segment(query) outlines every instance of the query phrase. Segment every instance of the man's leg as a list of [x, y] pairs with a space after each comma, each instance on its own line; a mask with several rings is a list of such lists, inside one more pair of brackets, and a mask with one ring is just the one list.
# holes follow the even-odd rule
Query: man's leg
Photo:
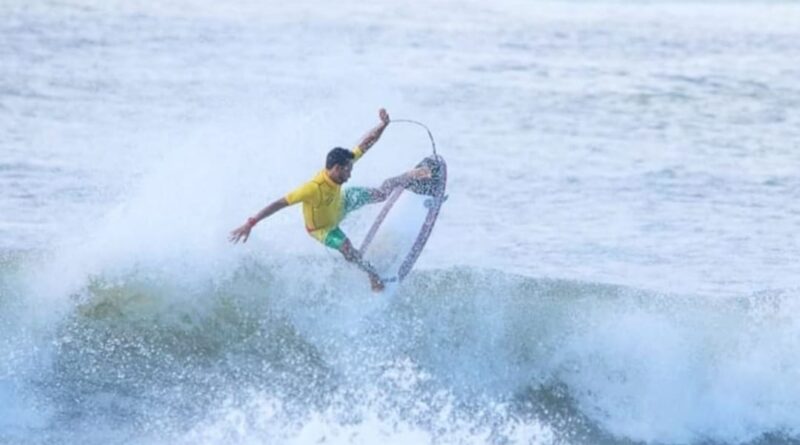
[[345, 239], [345, 240], [340, 249], [339, 249], [347, 261], [354, 263], [361, 269], [367, 273], [369, 277], [373, 291], [380, 291], [384, 289], [384, 284], [373, 266], [364, 260], [360, 252], [353, 247], [349, 239]]
[[407, 186], [415, 180], [422, 179], [430, 177], [431, 171], [427, 168], [423, 167], [414, 169], [401, 175], [390, 178], [384, 181], [379, 188], [356, 187], [352, 187], [345, 190], [345, 206], [344, 210], [345, 214], [349, 213], [359, 208], [364, 205], [382, 202], [386, 200], [395, 189]]
[[373, 195], [380, 199], [378, 202], [385, 200], [395, 189], [405, 187], [418, 179], [430, 178], [431, 174], [430, 168], [422, 167], [413, 169], [401, 175], [390, 178], [384, 181], [378, 189], [374, 189]]
[[311, 234], [319, 239], [328, 247], [332, 248], [341, 252], [346, 260], [355, 264], [369, 276], [373, 291], [381, 291], [384, 287], [383, 283], [374, 267], [364, 260], [359, 251], [353, 247], [351, 242], [340, 228], [336, 227], [332, 230]]

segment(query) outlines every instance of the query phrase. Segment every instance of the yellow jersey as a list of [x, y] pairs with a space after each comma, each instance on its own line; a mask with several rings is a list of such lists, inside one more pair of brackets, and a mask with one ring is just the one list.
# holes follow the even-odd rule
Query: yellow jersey
[[[341, 185], [334, 182], [329, 176], [325, 168], [312, 179], [284, 196], [288, 204], [292, 205], [301, 202], [303, 203], [303, 212], [306, 229], [310, 232], [322, 229], [331, 229], [338, 225], [343, 215], [343, 199], [341, 191]], [[357, 145], [352, 151], [354, 156], [353, 162], [357, 161], [363, 154], [363, 150]]]

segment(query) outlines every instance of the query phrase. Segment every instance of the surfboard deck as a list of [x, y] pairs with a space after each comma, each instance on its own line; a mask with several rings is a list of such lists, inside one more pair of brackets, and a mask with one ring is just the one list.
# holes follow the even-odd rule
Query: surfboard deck
[[389, 270], [382, 279], [386, 283], [400, 282], [409, 274], [422, 252], [431, 234], [439, 215], [442, 205], [448, 199], [445, 193], [447, 178], [447, 164], [441, 156], [433, 155], [423, 159], [416, 167], [428, 167], [432, 172], [431, 177], [415, 181], [405, 188], [397, 189], [389, 197], [370, 228], [360, 247], [362, 255], [368, 256], [376, 238], [388, 217], [393, 211], [397, 211], [399, 203], [405, 204], [409, 200], [408, 193], [424, 199], [420, 201], [417, 197], [417, 206], [421, 205], [425, 212], [424, 219], [410, 247], [403, 252], [399, 266], [386, 266]]

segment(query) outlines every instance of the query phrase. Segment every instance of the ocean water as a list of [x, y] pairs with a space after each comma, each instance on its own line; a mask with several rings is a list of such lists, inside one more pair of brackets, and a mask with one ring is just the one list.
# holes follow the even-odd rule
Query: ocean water
[[[163, 2], [8, 0], [0, 9], [0, 444], [774, 444], [800, 443], [800, 176], [800, 4], [793, 2], [532, 1], [322, 2], [172, 0]], [[246, 245], [228, 244], [226, 235], [249, 216], [317, 172], [329, 147], [354, 144], [377, 120], [380, 106], [396, 118], [416, 119], [429, 125], [449, 166], [448, 200], [418, 265], [405, 282], [376, 296], [363, 274], [305, 235], [298, 208], [286, 209], [258, 225]], [[425, 132], [397, 122], [355, 168], [351, 183], [373, 185], [412, 166], [431, 150]], [[347, 233], [359, 238], [377, 210], [366, 209], [345, 222]]]

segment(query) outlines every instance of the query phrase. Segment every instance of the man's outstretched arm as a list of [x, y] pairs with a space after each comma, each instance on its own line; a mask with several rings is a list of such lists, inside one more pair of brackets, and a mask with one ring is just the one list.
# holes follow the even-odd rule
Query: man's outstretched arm
[[389, 116], [385, 109], [381, 108], [379, 111], [380, 123], [366, 134], [358, 145], [365, 154], [369, 150], [371, 146], [375, 144], [381, 136], [383, 132], [390, 122]]
[[253, 227], [261, 220], [270, 216], [276, 212], [290, 205], [289, 204], [286, 198], [280, 198], [270, 204], [255, 215], [251, 217], [241, 226], [231, 232], [228, 240], [236, 244], [242, 238], [242, 242], [246, 242]]

